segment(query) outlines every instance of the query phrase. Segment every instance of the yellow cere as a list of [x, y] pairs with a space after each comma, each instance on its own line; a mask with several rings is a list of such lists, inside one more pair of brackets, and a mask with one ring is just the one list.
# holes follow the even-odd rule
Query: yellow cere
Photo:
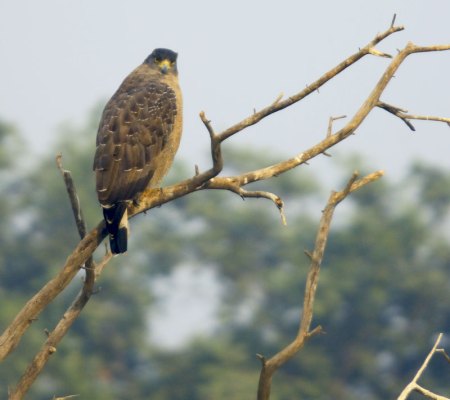
[[172, 65], [171, 61], [170, 61], [166, 59], [163, 60], [159, 62], [159, 67], [162, 69], [166, 68], [168, 70], [170, 69]]

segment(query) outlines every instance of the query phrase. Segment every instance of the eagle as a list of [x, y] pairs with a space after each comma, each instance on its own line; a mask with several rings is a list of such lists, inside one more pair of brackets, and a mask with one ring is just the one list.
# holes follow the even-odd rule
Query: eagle
[[130, 203], [137, 202], [140, 193], [150, 187], [157, 187], [170, 168], [181, 139], [182, 125], [182, 96], [178, 81], [177, 60], [177, 53], [168, 49], [158, 48], [151, 53], [142, 64], [132, 71], [125, 79], [105, 107], [100, 120], [96, 141], [96, 150], [93, 165], [96, 178], [96, 191], [103, 213], [109, 235], [111, 252], [117, 254], [127, 252], [128, 231], [129, 233], [127, 208]]

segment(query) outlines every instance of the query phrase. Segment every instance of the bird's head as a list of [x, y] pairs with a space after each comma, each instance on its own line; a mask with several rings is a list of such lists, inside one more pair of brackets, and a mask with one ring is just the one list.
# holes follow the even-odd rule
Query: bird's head
[[162, 48], [158, 48], [153, 51], [147, 58], [144, 63], [149, 65], [152, 68], [159, 70], [163, 75], [167, 74], [172, 73], [176, 75], [177, 73], [177, 53], [171, 50]]

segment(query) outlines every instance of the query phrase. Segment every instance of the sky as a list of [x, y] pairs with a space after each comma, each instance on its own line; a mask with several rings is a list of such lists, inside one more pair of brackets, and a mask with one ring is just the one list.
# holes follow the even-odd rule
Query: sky
[[[198, 116], [203, 109], [217, 132], [224, 129], [270, 103], [281, 93], [288, 96], [297, 92], [366, 44], [378, 33], [388, 28], [395, 12], [398, 24], [406, 26], [405, 31], [395, 34], [378, 46], [381, 51], [394, 54], [409, 41], [422, 45], [443, 44], [450, 42], [450, 0], [382, 0], [372, 1], [350, 0], [337, 1], [239, 0], [218, 1], [84, 0], [0, 0], [0, 119], [16, 124], [25, 138], [32, 158], [37, 159], [58, 139], [61, 124], [69, 122], [83, 127], [89, 111], [100, 102], [105, 103], [123, 80], [155, 47], [167, 47], [179, 52], [178, 67], [184, 102], [184, 133], [178, 157], [208, 169], [209, 137]], [[321, 140], [325, 136], [329, 116], [351, 115], [358, 109], [389, 63], [388, 59], [369, 56], [350, 68], [303, 101], [234, 136], [228, 143], [262, 152], [277, 152], [282, 157], [291, 157]], [[401, 177], [412, 160], [424, 160], [446, 168], [450, 167], [450, 128], [444, 124], [429, 122], [415, 122], [416, 132], [412, 133], [403, 122], [381, 110], [374, 110], [354, 136], [329, 152], [338, 158], [358, 154], [372, 169], [383, 169], [393, 178]], [[407, 109], [414, 114], [450, 116], [450, 52], [413, 55], [401, 66], [381, 100]], [[332, 174], [336, 160], [320, 157], [309, 165], [323, 175]], [[96, 132], [92, 132], [93, 153]], [[337, 130], [346, 120], [336, 122]]]
[[[389, 26], [395, 12], [398, 24], [406, 25], [406, 30], [393, 36], [379, 46], [380, 50], [393, 54], [410, 40], [418, 44], [440, 44], [450, 41], [450, 1], [444, 0], [420, 1], [416, 0], [342, 1], [276, 1], [259, 0], [216, 2], [201, 0], [183, 1], [53, 0], [0, 0], [0, 89], [0, 117], [17, 125], [37, 157], [57, 139], [58, 129], [64, 121], [83, 126], [88, 112], [99, 102], [106, 102], [127, 74], [145, 59], [155, 47], [167, 47], [179, 52], [180, 80], [184, 96], [184, 135], [178, 157], [209, 166], [206, 157], [209, 145], [208, 134], [197, 116], [203, 109], [218, 132], [270, 103], [282, 92], [287, 96], [299, 91]], [[389, 60], [376, 57], [368, 57], [303, 102], [273, 116], [233, 138], [229, 143], [292, 156], [321, 139], [325, 133], [329, 116], [352, 115], [380, 77]], [[416, 122], [417, 133], [412, 134], [401, 121], [381, 110], [375, 110], [355, 136], [338, 147], [334, 154], [359, 153], [376, 169], [385, 169], [395, 174], [404, 169], [411, 159], [420, 158], [449, 166], [450, 129], [443, 124]], [[416, 113], [450, 116], [450, 53], [412, 55], [400, 69], [382, 99]], [[332, 168], [326, 163], [317, 168]], [[338, 121], [337, 129], [346, 121]], [[94, 143], [96, 132], [92, 133]]]

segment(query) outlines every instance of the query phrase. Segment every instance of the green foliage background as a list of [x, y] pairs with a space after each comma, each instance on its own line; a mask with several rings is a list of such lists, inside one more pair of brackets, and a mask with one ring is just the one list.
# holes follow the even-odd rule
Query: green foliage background
[[[254, 354], [272, 355], [295, 337], [308, 262], [302, 251], [312, 247], [321, 207], [325, 204], [329, 188], [320, 187], [309, 169], [299, 169], [265, 183], [262, 187], [280, 194], [287, 203], [288, 227], [282, 226], [274, 206], [263, 200], [243, 200], [224, 192], [200, 192], [178, 200], [133, 220], [130, 252], [125, 256], [115, 258], [100, 278], [98, 290], [30, 392], [28, 398], [38, 400], [78, 393], [81, 399], [107, 400], [118, 399], [255, 399], [260, 365]], [[324, 260], [313, 325], [321, 324], [327, 333], [311, 340], [302, 352], [275, 374], [272, 399], [383, 399], [396, 397], [423, 361], [438, 332], [446, 332], [448, 350], [450, 327], [450, 254], [449, 235], [450, 173], [429, 165], [415, 164], [400, 184], [385, 179], [355, 194], [338, 210]], [[59, 269], [78, 240], [62, 179], [54, 163], [54, 156], [61, 151], [65, 168], [72, 170], [88, 225], [92, 228], [102, 216], [95, 197], [91, 165], [98, 109], [83, 127], [62, 127], [60, 142], [30, 168], [22, 168], [27, 156], [15, 128], [3, 122], [0, 126], [0, 329], [4, 329], [25, 302]], [[148, 324], [157, 306], [151, 285], [155, 280], [185, 266], [214, 270], [220, 288], [219, 324], [212, 334], [197, 337], [177, 349], [163, 349], [150, 337]], [[0, 365], [0, 398], [7, 398], [7, 387], [14, 384], [45, 339], [44, 330], [54, 326], [80, 287], [82, 275], [33, 324], [15, 352]], [[226, 149], [227, 172], [236, 173], [266, 165], [275, 160], [251, 151]], [[435, 357], [422, 381], [435, 391], [450, 395], [450, 369], [440, 357]], [[187, 177], [192, 169], [179, 162], [171, 179]], [[189, 308], [180, 311], [189, 316]]]

